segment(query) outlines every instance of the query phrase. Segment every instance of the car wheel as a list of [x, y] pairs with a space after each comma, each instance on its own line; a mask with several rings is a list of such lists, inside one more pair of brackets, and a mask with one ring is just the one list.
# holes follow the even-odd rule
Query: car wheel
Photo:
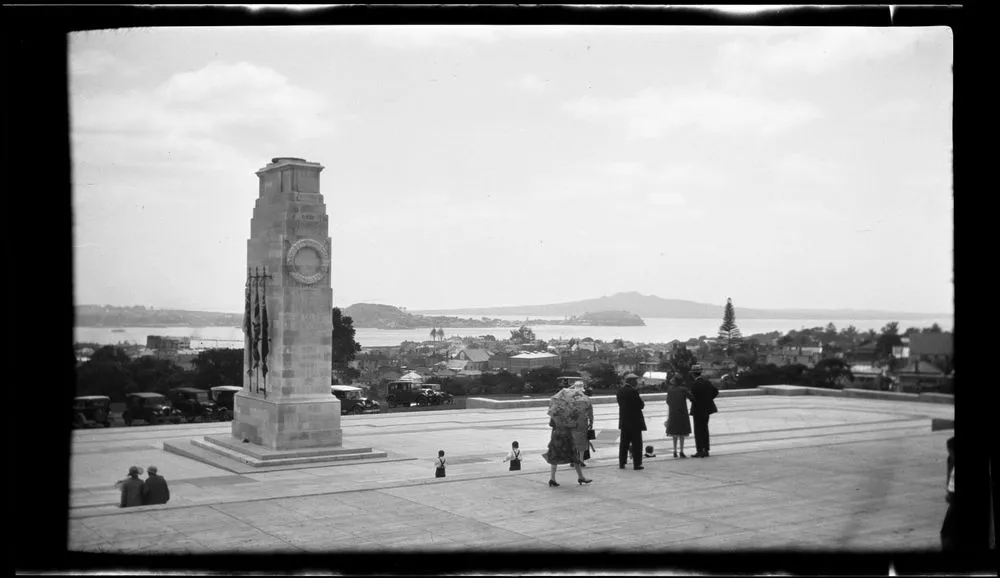
[[126, 412], [123, 415], [123, 420], [126, 426], [131, 426], [133, 422], [130, 413]]
[[358, 415], [363, 413], [364, 412], [364, 408], [360, 405], [356, 405], [351, 409], [351, 413], [355, 415]]
[[86, 423], [86, 419], [84, 415], [78, 412], [74, 420], [74, 427], [81, 428], [85, 427]]
[[420, 397], [421, 398], [417, 398], [416, 402], [417, 406], [422, 407], [426, 406], [428, 405], [428, 401], [426, 398]]
[[395, 404], [395, 399], [391, 397], [388, 397], [386, 401], [388, 407], [391, 408], [395, 407], [396, 403]]

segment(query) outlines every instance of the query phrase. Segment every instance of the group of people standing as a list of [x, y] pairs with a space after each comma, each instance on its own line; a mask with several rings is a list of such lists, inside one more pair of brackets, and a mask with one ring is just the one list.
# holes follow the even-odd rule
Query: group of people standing
[[[551, 466], [550, 487], [558, 487], [556, 472], [558, 465], [569, 464], [576, 469], [579, 485], [593, 482], [583, 476], [582, 469], [592, 447], [590, 440], [595, 438], [593, 426], [594, 420], [593, 408], [590, 398], [591, 392], [582, 381], [577, 381], [551, 398], [549, 412], [552, 431], [547, 453], [541, 455]], [[697, 453], [692, 457], [709, 458], [709, 416], [718, 411], [714, 399], [718, 394], [718, 389], [701, 375], [700, 367], [695, 366], [690, 373], [690, 381], [678, 376], [672, 380], [667, 396], [668, 416], [665, 422], [666, 433], [674, 439], [674, 457], [687, 458], [683, 451], [683, 440], [692, 433], [690, 418], [694, 418], [694, 432]], [[642, 432], [647, 430], [643, 412], [645, 404], [636, 388], [636, 379], [627, 379], [616, 397], [619, 410], [619, 469], [625, 469], [630, 453], [634, 470], [643, 470]], [[690, 412], [687, 405], [688, 401], [692, 402]], [[676, 449], [680, 442], [680, 454]]]

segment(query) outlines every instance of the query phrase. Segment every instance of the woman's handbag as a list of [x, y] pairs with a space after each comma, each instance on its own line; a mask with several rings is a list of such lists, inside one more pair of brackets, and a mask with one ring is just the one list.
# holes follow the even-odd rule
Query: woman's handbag
[[590, 428], [587, 432], [587, 439], [590, 440], [594, 440], [596, 439], [596, 435], [595, 430], [591, 429]]

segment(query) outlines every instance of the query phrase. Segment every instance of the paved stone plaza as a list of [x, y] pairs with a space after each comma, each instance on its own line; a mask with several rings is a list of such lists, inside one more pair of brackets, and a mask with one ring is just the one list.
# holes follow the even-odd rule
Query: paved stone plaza
[[[932, 418], [954, 419], [954, 405], [814, 396], [756, 395], [717, 399], [720, 412], [712, 417], [712, 458], [674, 460], [662, 427], [667, 405], [648, 401], [646, 440], [656, 448], [657, 457], [645, 460], [645, 471], [617, 468], [617, 406], [595, 403], [598, 452], [584, 473], [595, 482], [579, 487], [573, 469], [560, 466], [557, 489], [548, 487], [549, 466], [541, 459], [550, 435], [545, 408], [502, 410], [459, 410], [343, 417], [344, 445], [367, 446], [388, 453], [386, 459], [259, 472], [229, 471], [162, 450], [163, 441], [226, 433], [229, 423], [81, 430], [73, 432], [69, 549], [75, 551], [145, 553], [410, 551], [481, 549], [556, 550], [731, 551], [773, 548], [809, 551], [923, 551], [939, 549], [938, 533], [946, 508], [943, 489], [948, 431], [931, 432]], [[114, 484], [133, 465], [156, 465], [171, 485], [169, 505], [119, 509]], [[501, 460], [513, 440], [519, 440], [525, 461], [521, 472], [509, 472]], [[445, 449], [449, 465], [446, 479], [433, 478], [436, 450]], [[686, 446], [693, 455], [693, 437]]]

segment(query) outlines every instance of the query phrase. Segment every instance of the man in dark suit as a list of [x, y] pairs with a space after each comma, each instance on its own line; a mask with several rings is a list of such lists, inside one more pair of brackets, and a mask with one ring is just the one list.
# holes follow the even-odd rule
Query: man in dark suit
[[143, 486], [142, 495], [144, 505], [165, 504], [170, 500], [170, 494], [167, 482], [163, 477], [158, 475], [158, 469], [152, 465], [147, 468], [148, 476]]
[[701, 376], [701, 367], [696, 365], [691, 368], [691, 375], [694, 380], [691, 390], [692, 401], [690, 410], [693, 420], [696, 449], [696, 454], [692, 457], [701, 458], [708, 458], [710, 449], [709, 438], [710, 437], [708, 425], [710, 415], [718, 411], [714, 401], [718, 394], [718, 389], [710, 382]]
[[642, 465], [642, 432], [646, 430], [643, 413], [644, 403], [635, 387], [634, 378], [630, 379], [626, 378], [624, 385], [616, 396], [619, 409], [619, 427], [620, 433], [619, 456], [619, 467], [624, 470], [630, 450], [635, 470], [645, 469]]

